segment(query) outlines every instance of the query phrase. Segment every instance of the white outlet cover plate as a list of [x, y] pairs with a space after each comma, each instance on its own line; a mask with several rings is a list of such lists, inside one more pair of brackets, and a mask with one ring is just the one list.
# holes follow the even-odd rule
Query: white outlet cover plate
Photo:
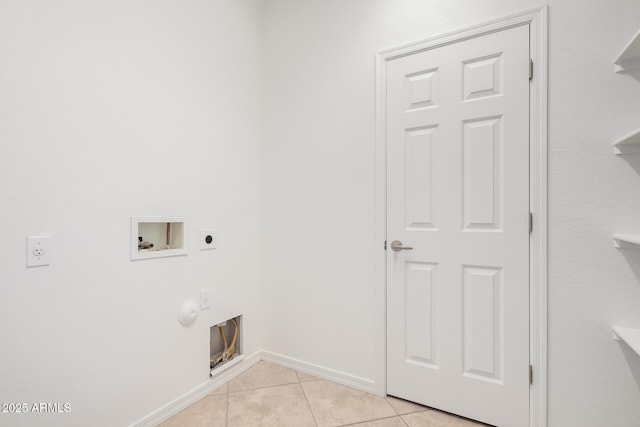
[[50, 264], [49, 259], [50, 261], [51, 253], [50, 236], [27, 236], [27, 267], [46, 266]]
[[[200, 250], [216, 249], [217, 241], [217, 237], [215, 229], [204, 229], [200, 231], [200, 235], [199, 244]], [[207, 238], [209, 235], [212, 239], [210, 243], [207, 242]]]

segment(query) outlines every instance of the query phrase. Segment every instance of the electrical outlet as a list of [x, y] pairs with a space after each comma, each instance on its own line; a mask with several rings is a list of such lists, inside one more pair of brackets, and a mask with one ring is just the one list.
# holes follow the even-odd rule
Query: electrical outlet
[[200, 230], [200, 250], [216, 249], [217, 238], [214, 230], [210, 229], [206, 230]]
[[49, 265], [50, 253], [50, 236], [27, 236], [27, 267], [44, 266]]
[[210, 289], [203, 289], [205, 290], [201, 290], [200, 299], [200, 306], [201, 310], [208, 309], [210, 308], [210, 301], [209, 303], [210, 295]]

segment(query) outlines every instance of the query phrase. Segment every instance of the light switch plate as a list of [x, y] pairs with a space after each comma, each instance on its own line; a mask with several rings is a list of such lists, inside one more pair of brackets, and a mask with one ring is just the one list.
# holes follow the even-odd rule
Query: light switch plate
[[210, 302], [211, 290], [209, 289], [203, 289], [205, 290], [201, 290], [200, 299], [200, 309], [202, 310], [209, 309], [210, 307]]
[[49, 265], [50, 255], [51, 257], [50, 236], [27, 236], [27, 267], [45, 266]]

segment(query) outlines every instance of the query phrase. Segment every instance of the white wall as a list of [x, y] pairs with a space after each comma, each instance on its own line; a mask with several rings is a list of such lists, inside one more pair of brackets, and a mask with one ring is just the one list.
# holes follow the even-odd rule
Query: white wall
[[[380, 314], [375, 305], [374, 253], [382, 242], [374, 242], [374, 55], [377, 50], [436, 35], [543, 5], [538, 1], [520, 0], [349, 0], [265, 0], [263, 6], [263, 236], [264, 288], [268, 303], [266, 349], [371, 380], [380, 379], [380, 365], [375, 340]], [[612, 232], [636, 232], [640, 226], [640, 159], [612, 156], [611, 140], [640, 127], [640, 80], [613, 73], [612, 60], [638, 28], [640, 5], [636, 0], [598, 1], [550, 0], [549, 113], [549, 255], [549, 425], [553, 427], [585, 426], [636, 426], [640, 417], [640, 358], [611, 339], [610, 324], [640, 327], [640, 254], [613, 249]]]
[[[0, 416], [0, 425], [126, 426], [208, 380], [209, 326], [236, 313], [244, 313], [245, 352], [251, 353], [261, 348], [260, 280], [260, 158], [260, 4], [258, 0], [192, 0], [88, 1], [3, 0], [0, 4], [0, 217], [2, 231], [0, 255], [0, 402], [70, 402], [71, 414]], [[188, 256], [131, 262], [129, 258], [129, 218], [133, 215], [184, 215], [190, 228]], [[52, 235], [52, 264], [48, 267], [25, 269], [25, 236], [42, 233]], [[203, 313], [192, 327], [183, 327], [176, 319], [181, 301], [198, 296], [202, 288], [213, 289], [213, 308]], [[216, 251], [198, 252], [194, 238], [200, 228], [217, 228], [220, 242]]]
[[[3, 229], [0, 262], [0, 402], [70, 402], [71, 414], [0, 416], [2, 425], [127, 425], [207, 381], [208, 326], [241, 311], [244, 315], [246, 354], [262, 348], [374, 381], [381, 375], [375, 340], [380, 314], [375, 308], [374, 242], [374, 55], [377, 50], [447, 32], [541, 5], [528, 0], [326, 0], [263, 0], [253, 0], [108, 2], [5, 0], [0, 5], [0, 219]], [[640, 359], [610, 338], [611, 323], [640, 327], [640, 255], [612, 248], [610, 233], [637, 231], [640, 208], [640, 159], [611, 155], [611, 140], [639, 127], [640, 81], [613, 73], [611, 60], [638, 28], [640, 5], [634, 0], [601, 1], [551, 0], [550, 5], [549, 135], [550, 167], [550, 426], [635, 426], [640, 415]], [[186, 257], [130, 262], [129, 257], [129, 217], [133, 215], [183, 215], [191, 228], [190, 254]], [[188, 329], [176, 323], [177, 306], [206, 287], [214, 289], [213, 307]], [[53, 262], [49, 267], [25, 269], [25, 236], [40, 233], [52, 234]], [[221, 243], [215, 252], [197, 252], [194, 240], [198, 228], [218, 228]], [[261, 109], [264, 146], [260, 146]], [[265, 267], [261, 271], [261, 237]]]

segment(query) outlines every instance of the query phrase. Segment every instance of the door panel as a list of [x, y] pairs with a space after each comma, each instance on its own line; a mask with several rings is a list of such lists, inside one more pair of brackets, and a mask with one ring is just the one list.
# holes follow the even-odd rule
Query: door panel
[[405, 359], [411, 363], [433, 368], [437, 368], [437, 357], [435, 335], [437, 328], [437, 310], [435, 294], [437, 287], [436, 271], [437, 265], [426, 263], [407, 262], [405, 265], [406, 271], [405, 307], [406, 339]]
[[525, 25], [442, 46], [389, 61], [387, 67], [387, 240], [400, 240], [414, 250], [387, 251], [388, 351], [387, 393], [502, 427], [521, 427], [528, 424], [529, 387], [528, 380], [529, 350], [529, 130], [529, 27]]
[[463, 164], [462, 171], [464, 182], [463, 192], [464, 196], [463, 208], [464, 230], [501, 230], [500, 222], [502, 206], [501, 201], [502, 166], [501, 161], [501, 117], [492, 117], [463, 122]]
[[407, 130], [406, 135], [406, 190], [410, 197], [405, 197], [406, 207], [406, 228], [414, 230], [434, 229], [433, 219], [432, 182], [432, 146], [437, 127], [424, 127], [420, 128]]
[[504, 294], [502, 289], [501, 268], [463, 266], [464, 274], [463, 288], [464, 298], [463, 316], [464, 320], [464, 344], [463, 348], [464, 360], [463, 375], [493, 382], [502, 383], [503, 374], [501, 368], [503, 364], [503, 313], [502, 306]]

